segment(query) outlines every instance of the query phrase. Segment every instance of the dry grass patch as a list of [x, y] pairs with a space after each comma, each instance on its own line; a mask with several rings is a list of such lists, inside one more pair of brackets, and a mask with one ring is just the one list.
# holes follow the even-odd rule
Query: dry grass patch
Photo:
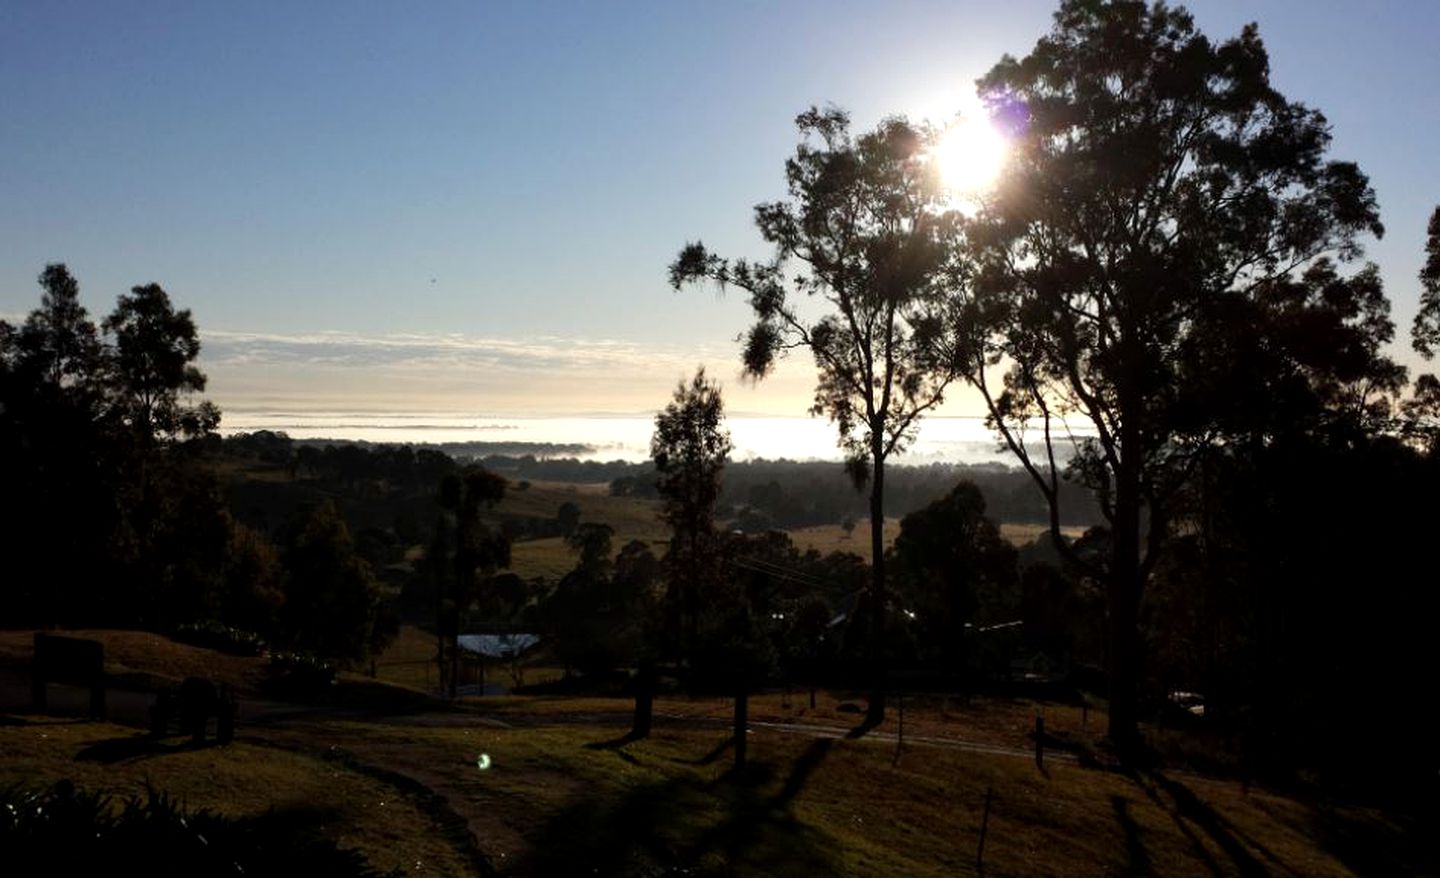
[[[791, 529], [787, 531], [796, 547], [803, 552], [812, 549], [825, 556], [835, 551], [858, 555], [868, 564], [871, 560], [870, 532], [868, 519], [858, 519], [855, 528], [848, 534], [839, 524], [821, 525]], [[899, 519], [887, 517], [884, 528], [884, 544], [887, 548], [892, 545], [900, 530]]]

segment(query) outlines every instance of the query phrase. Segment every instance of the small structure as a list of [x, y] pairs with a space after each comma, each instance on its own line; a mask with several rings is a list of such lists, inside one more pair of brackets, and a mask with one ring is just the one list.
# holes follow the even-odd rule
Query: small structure
[[228, 686], [215, 684], [205, 678], [191, 677], [184, 680], [177, 692], [161, 691], [150, 712], [151, 736], [158, 739], [170, 736], [173, 729], [182, 735], [188, 735], [195, 744], [203, 743], [206, 736], [209, 719], [213, 716], [216, 722], [216, 740], [222, 744], [233, 740], [236, 709], [235, 699]]
[[541, 639], [539, 635], [527, 633], [493, 633], [489, 634], [470, 634], [457, 636], [457, 643], [461, 649], [492, 659], [511, 660], [519, 657], [539, 643]]
[[106, 701], [103, 646], [99, 641], [61, 636], [37, 632], [34, 636], [32, 667], [32, 702], [37, 713], [45, 713], [47, 706], [47, 684], [52, 682], [89, 688], [90, 692], [89, 715], [96, 719], [105, 719]]

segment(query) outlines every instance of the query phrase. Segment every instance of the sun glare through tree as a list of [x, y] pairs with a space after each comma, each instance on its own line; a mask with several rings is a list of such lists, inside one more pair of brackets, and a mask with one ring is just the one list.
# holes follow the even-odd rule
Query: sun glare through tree
[[1009, 154], [1010, 142], [982, 111], [977, 110], [959, 114], [943, 129], [934, 152], [944, 183], [957, 197], [968, 201], [982, 194], [993, 185], [1003, 168]]

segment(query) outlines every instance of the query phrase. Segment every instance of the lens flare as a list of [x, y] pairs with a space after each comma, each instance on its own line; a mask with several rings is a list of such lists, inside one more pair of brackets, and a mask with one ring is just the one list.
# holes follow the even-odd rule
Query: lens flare
[[933, 153], [938, 163], [944, 184], [958, 196], [970, 196], [982, 193], [993, 185], [1004, 165], [1009, 152], [1009, 140], [981, 112], [959, 117], [943, 131]]

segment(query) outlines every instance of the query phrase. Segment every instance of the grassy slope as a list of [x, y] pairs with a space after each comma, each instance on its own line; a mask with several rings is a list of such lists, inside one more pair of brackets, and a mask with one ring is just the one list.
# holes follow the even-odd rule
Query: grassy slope
[[36, 717], [26, 724], [0, 725], [0, 751], [6, 755], [0, 766], [0, 784], [40, 784], [67, 777], [82, 786], [121, 795], [143, 792], [147, 783], [181, 798], [189, 808], [207, 808], [235, 818], [260, 815], [273, 808], [290, 820], [311, 822], [322, 835], [344, 847], [361, 849], [376, 867], [449, 875], [465, 873], [466, 862], [415, 795], [346, 767], [339, 761], [278, 750], [243, 738], [231, 745], [192, 749], [176, 744], [154, 748], [146, 746], [144, 735], [132, 729], [101, 723], [54, 721]]
[[[560, 506], [566, 502], [573, 502], [581, 510], [581, 521], [607, 524], [616, 530], [612, 542], [616, 551], [632, 540], [640, 540], [650, 544], [654, 552], [662, 554], [668, 541], [668, 532], [658, 518], [658, 504], [653, 501], [629, 497], [613, 497], [593, 486], [574, 486], [551, 483], [535, 483], [523, 491], [512, 484], [504, 499], [494, 510], [499, 514], [554, 518]], [[524, 578], [544, 577], [554, 582], [574, 568], [576, 556], [560, 537], [518, 541], [512, 547], [512, 570]]]
[[[314, 823], [343, 844], [362, 848], [377, 864], [456, 874], [463, 871], [467, 847], [448, 826], [462, 820], [495, 864], [511, 874], [647, 874], [686, 866], [738, 875], [935, 875], [971, 872], [987, 791], [994, 790], [985, 859], [987, 874], [1273, 874], [1328, 875], [1419, 872], [1435, 862], [1421, 834], [1374, 811], [1330, 809], [1228, 782], [1181, 774], [1132, 776], [1050, 761], [1042, 774], [1029, 759], [910, 744], [897, 760], [894, 742], [879, 739], [831, 741], [759, 727], [750, 735], [752, 770], [739, 779], [728, 774], [724, 700], [663, 699], [656, 707], [661, 720], [653, 739], [610, 747], [624, 730], [625, 701], [551, 699], [482, 699], [470, 707], [478, 715], [424, 714], [386, 721], [313, 714], [242, 730], [235, 745], [194, 750], [177, 746], [147, 747], [135, 732], [111, 725], [30, 719], [0, 725], [0, 783], [47, 781], [63, 777], [122, 793], [148, 781], [182, 797], [193, 807], [212, 807], [237, 816], [275, 808]], [[907, 717], [907, 733], [1023, 746], [1037, 706], [1027, 702], [929, 703], [915, 699]], [[854, 722], [840, 700], [823, 693], [815, 711], [800, 694], [756, 697], [755, 719], [835, 726]], [[215, 654], [123, 632], [102, 632], [112, 644], [130, 643], [126, 668], [151, 672]], [[1047, 705], [1047, 729], [1068, 736], [1085, 734], [1075, 710]], [[489, 771], [475, 765], [482, 752], [493, 760]], [[1099, 714], [1089, 717], [1089, 730], [1104, 725]], [[879, 732], [893, 731], [897, 711]]]
[[[265, 676], [265, 663], [261, 658], [232, 656], [171, 641], [166, 637], [148, 632], [87, 629], [54, 632], [67, 636], [101, 641], [103, 645], [107, 674], [146, 674], [168, 682], [177, 682], [191, 676], [207, 677], [218, 683], [224, 683], [241, 692], [254, 692]], [[0, 664], [28, 666], [33, 649], [33, 631], [0, 631]]]
[[[998, 875], [1148, 874], [1161, 875], [1259, 874], [1346, 875], [1384, 866], [1403, 867], [1404, 829], [1368, 812], [1337, 814], [1262, 791], [1243, 792], [1239, 785], [1183, 775], [1134, 777], [1054, 763], [1043, 775], [1028, 760], [933, 748], [909, 748], [895, 761], [893, 745], [867, 741], [833, 741], [759, 730], [751, 735], [752, 768], [740, 778], [731, 775], [723, 732], [661, 728], [651, 739], [616, 748], [602, 746], [621, 730], [561, 723], [515, 729], [409, 727], [342, 723], [326, 726], [325, 733], [362, 759], [404, 766], [465, 810], [492, 859], [519, 874], [653, 874], [685, 868], [737, 875], [945, 875], [971, 873], [987, 791], [994, 791], [985, 856], [986, 873]], [[1374, 847], [1337, 856], [1330, 833], [1336, 823], [1365, 834]], [[492, 759], [488, 771], [474, 763], [481, 752]]]

